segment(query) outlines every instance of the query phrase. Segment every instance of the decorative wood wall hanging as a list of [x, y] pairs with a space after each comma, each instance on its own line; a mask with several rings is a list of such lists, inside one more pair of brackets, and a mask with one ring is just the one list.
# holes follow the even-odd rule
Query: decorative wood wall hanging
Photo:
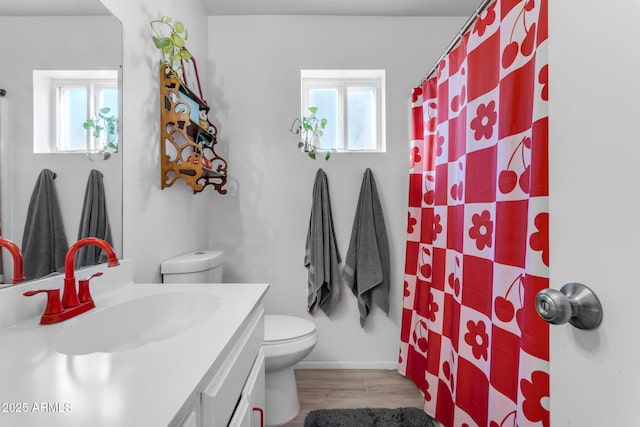
[[201, 191], [210, 184], [219, 194], [226, 194], [227, 190], [223, 188], [227, 180], [227, 162], [214, 151], [217, 143], [217, 129], [208, 119], [209, 106], [198, 96], [182, 84], [180, 79], [172, 68], [163, 64], [160, 69], [160, 101], [161, 121], [160, 144], [161, 168], [161, 189], [168, 187], [181, 177], [193, 188], [195, 194]]

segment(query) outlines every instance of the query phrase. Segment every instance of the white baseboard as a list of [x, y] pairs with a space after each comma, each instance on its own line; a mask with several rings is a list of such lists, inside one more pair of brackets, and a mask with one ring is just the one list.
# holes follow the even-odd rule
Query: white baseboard
[[295, 367], [295, 369], [375, 369], [396, 370], [398, 369], [398, 365], [397, 361], [330, 361], [300, 361]]

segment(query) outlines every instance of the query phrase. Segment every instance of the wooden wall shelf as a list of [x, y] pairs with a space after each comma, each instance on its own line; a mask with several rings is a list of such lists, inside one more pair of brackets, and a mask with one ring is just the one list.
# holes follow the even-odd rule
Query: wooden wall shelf
[[163, 64], [160, 69], [160, 101], [161, 123], [160, 141], [161, 173], [161, 189], [168, 187], [181, 178], [192, 187], [195, 194], [201, 191], [210, 184], [219, 194], [226, 194], [227, 190], [223, 188], [227, 180], [227, 162], [214, 151], [217, 143], [217, 129], [208, 119], [209, 106], [185, 87], [173, 69]]

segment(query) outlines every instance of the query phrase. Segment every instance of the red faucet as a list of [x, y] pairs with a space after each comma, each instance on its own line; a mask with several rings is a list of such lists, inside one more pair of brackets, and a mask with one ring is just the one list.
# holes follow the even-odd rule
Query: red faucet
[[64, 287], [62, 299], [62, 306], [65, 308], [77, 307], [80, 302], [78, 298], [75, 275], [74, 274], [74, 258], [77, 251], [82, 247], [91, 244], [98, 246], [107, 254], [108, 260], [107, 266], [111, 267], [119, 265], [119, 262], [113, 248], [105, 241], [101, 239], [90, 237], [79, 240], [69, 248], [65, 258], [65, 272]]
[[0, 238], [0, 246], [4, 247], [11, 253], [13, 260], [14, 273], [13, 274], [13, 284], [20, 283], [24, 281], [24, 264], [23, 255], [21, 251], [17, 245], [13, 242], [4, 238]]
[[44, 313], [41, 318], [40, 324], [47, 324], [58, 323], [83, 313], [95, 307], [95, 304], [89, 292], [89, 279], [103, 274], [101, 272], [95, 273], [86, 279], [80, 280], [80, 290], [77, 289], [74, 268], [74, 258], [77, 251], [80, 247], [91, 244], [97, 245], [107, 254], [108, 260], [107, 267], [119, 266], [119, 262], [113, 248], [104, 240], [90, 237], [79, 240], [70, 247], [65, 258], [65, 275], [63, 293], [62, 298], [60, 298], [60, 289], [36, 290], [26, 292], [22, 295], [28, 296], [32, 296], [39, 293], [46, 292], [48, 297], [46, 307]]

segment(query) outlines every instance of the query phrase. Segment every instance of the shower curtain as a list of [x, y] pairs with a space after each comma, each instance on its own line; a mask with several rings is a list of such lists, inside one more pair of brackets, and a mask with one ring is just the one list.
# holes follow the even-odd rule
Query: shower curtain
[[403, 308], [399, 372], [412, 379], [425, 395], [425, 411], [448, 427], [504, 427], [549, 426], [549, 356], [548, 325], [535, 313], [534, 298], [538, 291], [548, 287], [549, 248], [548, 243], [548, 163], [547, 0], [497, 0], [482, 12], [457, 46], [438, 63], [437, 74], [414, 89], [411, 106], [410, 181]]

